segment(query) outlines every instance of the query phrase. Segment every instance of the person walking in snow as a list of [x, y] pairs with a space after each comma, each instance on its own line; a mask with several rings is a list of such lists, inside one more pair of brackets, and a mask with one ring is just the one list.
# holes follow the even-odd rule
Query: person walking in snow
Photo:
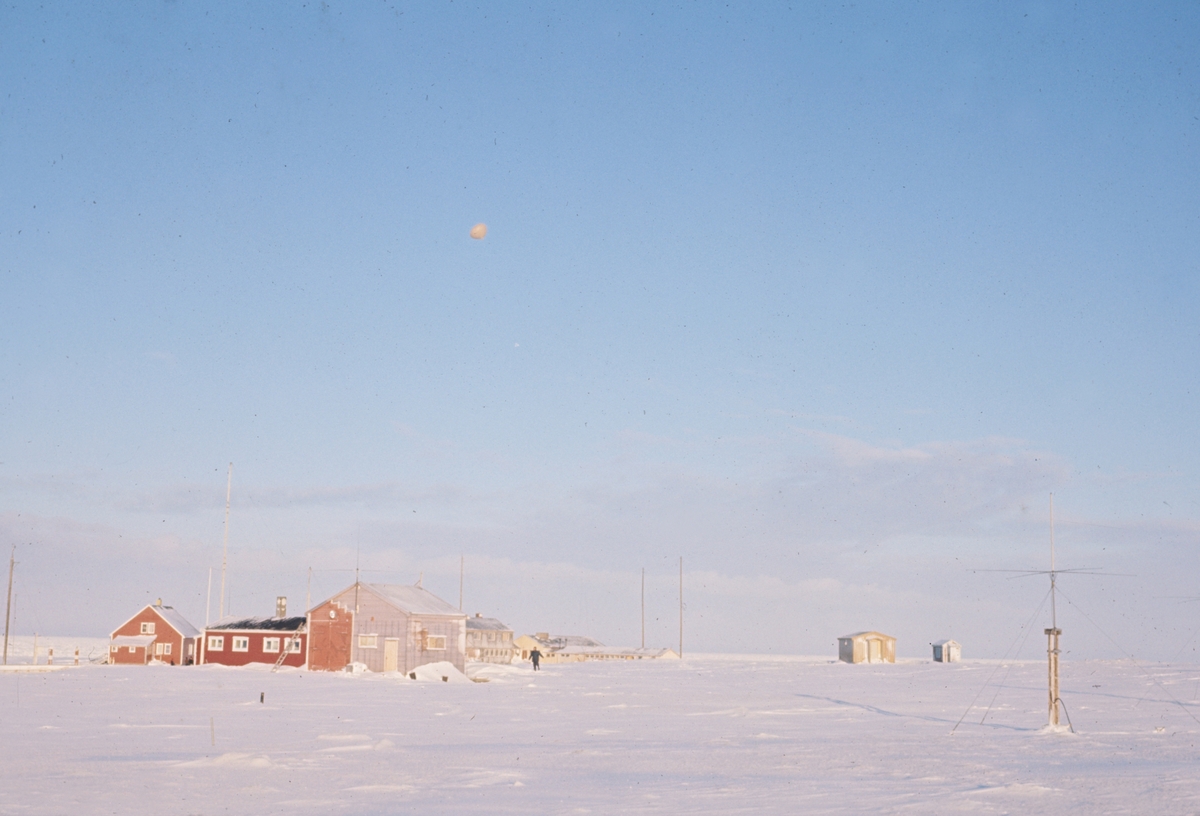
[[541, 657], [540, 651], [535, 647], [529, 654], [533, 666], [533, 670], [538, 671]]

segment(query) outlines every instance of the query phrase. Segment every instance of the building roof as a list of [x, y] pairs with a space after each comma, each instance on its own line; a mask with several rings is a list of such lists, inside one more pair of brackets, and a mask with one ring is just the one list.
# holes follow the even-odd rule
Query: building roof
[[497, 619], [493, 618], [487, 618], [477, 615], [474, 617], [468, 618], [466, 624], [468, 630], [512, 631], [504, 623]]
[[463, 612], [419, 586], [386, 584], [363, 583], [361, 586], [371, 591], [387, 603], [408, 614], [466, 617]]
[[146, 609], [151, 609], [169, 626], [185, 638], [194, 638], [200, 635], [200, 631], [189, 622], [177, 611], [172, 607], [149, 604], [140, 609], [136, 614], [122, 623], [114, 632], [121, 628]]
[[123, 646], [146, 647], [153, 643], [156, 639], [154, 635], [139, 635], [137, 636], [115, 636], [111, 638], [112, 645]]
[[958, 646], [962, 645], [956, 641], [951, 639], [947, 639], [934, 642], [930, 645], [937, 646], [943, 646], [952, 644]]
[[606, 648], [602, 643], [590, 637], [570, 635], [562, 636], [548, 636], [543, 638], [536, 635], [523, 635], [522, 638], [528, 638], [553, 652], [557, 652], [569, 648], [574, 651], [591, 648]]
[[241, 618], [234, 616], [228, 616], [205, 628], [209, 631], [216, 630], [228, 631], [233, 630], [256, 630], [297, 631], [304, 628], [307, 618], [303, 616], [299, 616], [284, 618]]
[[200, 635], [200, 631], [188, 621], [177, 611], [173, 607], [163, 606], [152, 606], [153, 610], [157, 613], [173, 628], [182, 636], [186, 638], [193, 638]]
[[670, 648], [583, 647], [568, 647], [555, 651], [554, 655], [568, 656], [575, 655], [599, 657], [621, 657], [644, 658], [678, 657], [677, 653]]
[[872, 635], [895, 640], [895, 637], [873, 630], [869, 630], [867, 631], [863, 631], [840, 637], [839, 640], [850, 639]]

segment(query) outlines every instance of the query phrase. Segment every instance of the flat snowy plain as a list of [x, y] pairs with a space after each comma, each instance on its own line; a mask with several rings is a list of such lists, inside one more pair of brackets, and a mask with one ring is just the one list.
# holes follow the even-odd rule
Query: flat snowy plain
[[[536, 674], [523, 665], [469, 670], [487, 683], [410, 680], [400, 676], [334, 674], [265, 669], [83, 666], [50, 672], [0, 671], [0, 814], [528, 813], [1200, 813], [1199, 717], [1200, 667], [1105, 661], [1063, 662], [1063, 694], [1077, 734], [1044, 733], [1045, 665], [1041, 662], [968, 661], [951, 666], [913, 660], [891, 665], [845, 665], [823, 658], [700, 655], [674, 661], [547, 666]], [[953, 735], [951, 729], [978, 694], [977, 706]], [[978, 722], [994, 697], [985, 725]]]

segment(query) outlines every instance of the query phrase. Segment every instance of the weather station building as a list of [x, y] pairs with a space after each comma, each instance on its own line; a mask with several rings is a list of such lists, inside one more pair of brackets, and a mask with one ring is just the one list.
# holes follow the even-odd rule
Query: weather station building
[[371, 672], [409, 672], [418, 666], [443, 661], [451, 663], [460, 671], [465, 669], [467, 615], [418, 585], [371, 584], [359, 582], [313, 608], [308, 614], [310, 639], [309, 669], [337, 671], [359, 663]]

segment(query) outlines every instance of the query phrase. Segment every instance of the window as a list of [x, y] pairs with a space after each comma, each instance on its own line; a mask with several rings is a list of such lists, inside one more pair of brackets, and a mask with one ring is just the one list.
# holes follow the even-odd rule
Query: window
[[280, 649], [280, 638], [276, 637], [267, 637], [263, 639], [263, 653], [278, 653]]
[[172, 654], [172, 644], [168, 642], [168, 643], [163, 644], [163, 654], [168, 656]]
[[213, 651], [224, 651], [224, 636], [210, 636], [208, 639], [208, 650]]
[[113, 653], [117, 653], [119, 650], [119, 646], [113, 645], [110, 650]]
[[232, 642], [232, 650], [235, 652], [248, 652], [249, 648], [249, 637], [233, 637]]
[[298, 638], [288, 640], [288, 653], [301, 653], [301, 640]]
[[425, 648], [428, 650], [446, 650], [446, 636], [440, 636], [430, 635], [426, 637], [426, 643]]
[[127, 647], [130, 654], [135, 653], [135, 652], [138, 647], [131, 645]]
[[163, 655], [163, 648], [164, 644], [160, 643], [155, 643], [155, 651], [154, 649], [156, 655]]
[[359, 648], [366, 649], [377, 649], [377, 634], [364, 634], [359, 636]]
[[151, 634], [155, 634], [155, 622], [142, 622], [140, 625], [140, 633], [143, 635]]

